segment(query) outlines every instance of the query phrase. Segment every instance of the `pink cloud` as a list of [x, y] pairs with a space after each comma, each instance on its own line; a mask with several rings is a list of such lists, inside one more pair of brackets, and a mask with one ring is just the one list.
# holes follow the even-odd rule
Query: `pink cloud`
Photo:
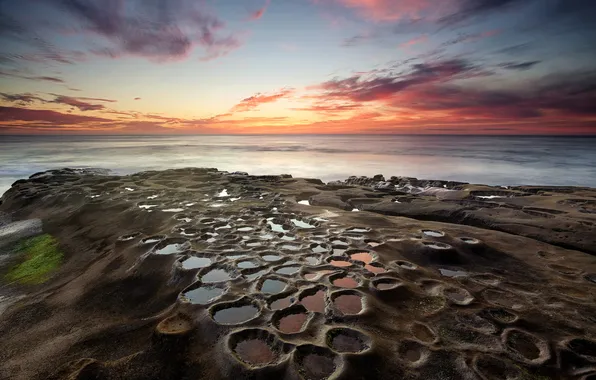
[[254, 21], [258, 20], [262, 18], [266, 10], [270, 4], [270, 0], [267, 0], [264, 6], [261, 8], [251, 13], [249, 17], [249, 20]]
[[262, 104], [271, 103], [288, 96], [294, 92], [294, 90], [286, 88], [272, 94], [263, 94], [259, 93], [247, 98], [242, 100], [232, 108], [230, 112], [243, 112], [252, 110], [256, 108]]
[[424, 43], [428, 41], [428, 36], [426, 35], [421, 35], [423, 36], [416, 37], [399, 45], [400, 48], [409, 48], [415, 45]]

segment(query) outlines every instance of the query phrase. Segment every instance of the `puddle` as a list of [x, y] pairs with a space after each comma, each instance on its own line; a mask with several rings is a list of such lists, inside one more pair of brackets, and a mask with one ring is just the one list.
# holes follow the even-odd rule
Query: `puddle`
[[401, 283], [399, 280], [390, 278], [385, 278], [375, 281], [373, 284], [374, 287], [379, 290], [387, 290], [397, 288]]
[[330, 244], [335, 245], [339, 245], [348, 246], [348, 243], [347, 242], [342, 240], [337, 239], [330, 242], [332, 243]]
[[272, 231], [277, 232], [284, 233], [290, 231], [286, 229], [285, 230], [282, 224], [280, 224], [276, 223], [271, 220], [267, 221], [267, 222], [270, 227]]
[[364, 262], [365, 264], [369, 264], [373, 261], [373, 257], [370, 253], [366, 252], [361, 252], [359, 253], [351, 254], [350, 257], [352, 260], [357, 261]]
[[466, 290], [462, 288], [448, 288], [443, 290], [443, 294], [449, 299], [455, 303], [460, 304], [468, 304], [472, 302], [473, 298], [470, 293]]
[[276, 255], [265, 255], [261, 257], [263, 258], [262, 259], [268, 262], [272, 262], [281, 260], [282, 258], [282, 256]]
[[331, 270], [323, 270], [313, 273], [308, 273], [304, 275], [305, 279], [311, 281], [316, 279], [322, 276], [334, 272]]
[[257, 316], [260, 310], [255, 306], [249, 303], [249, 305], [235, 306], [220, 309], [213, 314], [213, 319], [217, 322], [221, 324], [237, 324], [245, 322], [250, 320]]
[[379, 274], [387, 272], [387, 270], [378, 264], [367, 264], [366, 266], [365, 264], [365, 269], [370, 272], [375, 274]]
[[183, 244], [169, 244], [161, 248], [156, 250], [154, 254], [163, 255], [168, 255], [181, 252], [183, 249]]
[[288, 267], [283, 267], [276, 270], [275, 273], [286, 275], [291, 275], [297, 273], [300, 269], [302, 267], [296, 266], [286, 266]]
[[130, 192], [135, 191], [133, 188], [125, 187], [125, 190], [130, 191]]
[[152, 244], [157, 243], [165, 239], [165, 236], [158, 236], [156, 237], [151, 237], [143, 239], [141, 241], [142, 244]]
[[251, 274], [245, 275], [246, 278], [251, 281], [267, 273], [269, 271], [266, 269], [256, 272]]
[[297, 347], [296, 360], [303, 378], [310, 380], [321, 380], [330, 378], [336, 370], [335, 356], [331, 352], [324, 348], [311, 345], [305, 345]]
[[353, 315], [357, 314], [361, 312], [363, 308], [361, 296], [354, 294], [342, 294], [333, 298], [333, 305], [341, 314], [346, 315]]
[[208, 272], [204, 275], [201, 278], [202, 281], [206, 283], [211, 283], [227, 281], [232, 279], [232, 276], [226, 270], [222, 269], [212, 269], [212, 270]]
[[271, 302], [269, 306], [271, 310], [277, 310], [284, 309], [288, 307], [292, 304], [293, 300], [293, 296], [286, 296], [288, 297], [281, 298]]
[[506, 338], [506, 345], [511, 349], [519, 353], [520, 355], [529, 360], [533, 360], [539, 358], [540, 354], [540, 350], [536, 344], [536, 339], [532, 336], [520, 330], [510, 330]]
[[447, 250], [453, 248], [449, 245], [444, 243], [432, 242], [423, 242], [424, 245], [429, 248], [440, 250]]
[[214, 229], [215, 231], [225, 229], [230, 229], [233, 227], [229, 224], [224, 224], [226, 225], [220, 225], [215, 227]]
[[315, 226], [297, 219], [291, 219], [291, 222], [296, 226], [299, 228], [309, 229], [317, 227]]
[[308, 318], [308, 315], [304, 312], [296, 312], [298, 313], [289, 314], [282, 317], [277, 323], [276, 327], [282, 332], [287, 334], [298, 333], [303, 329], [304, 325]]
[[343, 249], [335, 248], [332, 250], [332, 254], [335, 256], [339, 256], [343, 254], [344, 252], [345, 254], [346, 249]]
[[225, 189], [223, 190], [216, 195], [218, 197], [228, 197], [229, 195], [227, 191], [227, 189]]
[[422, 230], [422, 233], [427, 236], [432, 237], [442, 237], [446, 235], [443, 232], [434, 230]]
[[308, 257], [304, 257], [304, 258], [308, 264], [312, 266], [316, 265], [320, 263], [320, 259], [319, 257], [311, 256], [306, 256]]
[[261, 242], [255, 241], [251, 241], [253, 242], [248, 242], [247, 241], [246, 246], [251, 247], [257, 247], [262, 245]]
[[356, 353], [361, 352], [370, 348], [370, 338], [358, 331], [345, 328], [333, 328], [328, 331], [326, 335], [326, 339], [329, 346], [333, 349], [338, 352]]
[[287, 250], [296, 251], [300, 249], [302, 247], [299, 245], [284, 244], [279, 248]]
[[354, 208], [350, 211], [355, 212], [361, 211], [359, 209], [355, 208]]
[[206, 267], [210, 265], [211, 263], [211, 259], [202, 257], [190, 257], [182, 262], [182, 267], [185, 269], [193, 269]]
[[262, 284], [260, 289], [262, 293], [275, 294], [282, 292], [285, 288], [287, 284], [285, 282], [277, 280], [270, 279], [266, 279]]
[[298, 201], [298, 204], [310, 206], [310, 204], [309, 200], [300, 200], [302, 201]]
[[434, 342], [436, 340], [436, 336], [434, 332], [427, 326], [421, 323], [416, 322], [412, 325], [411, 330], [412, 334], [419, 340], [423, 342], [430, 343]]
[[159, 206], [156, 204], [141, 204], [143, 205], [138, 205], [139, 208], [144, 209], [149, 209]]
[[242, 232], [249, 232], [254, 230], [254, 228], [246, 226], [247, 227], [241, 227], [237, 229], [237, 231]]
[[155, 199], [159, 196], [157, 195], [153, 195], [151, 196], [147, 196], [147, 199], [151, 200], [154, 199]]
[[347, 229], [346, 232], [361, 233], [365, 233], [370, 231], [370, 229], [366, 228], [361, 228], [355, 227], [353, 228]]
[[300, 300], [301, 304], [305, 306], [307, 310], [315, 312], [324, 313], [325, 309], [325, 290], [321, 289], [312, 294], [304, 297]]
[[226, 292], [224, 289], [215, 287], [203, 286], [183, 293], [183, 296], [190, 302], [194, 304], [199, 304], [203, 305], [209, 303]]
[[352, 266], [352, 263], [348, 262], [350, 261], [342, 260], [330, 260], [329, 262], [332, 266], [339, 267], [348, 267]]
[[464, 271], [454, 270], [452, 270], [442, 268], [438, 269], [442, 276], [454, 278], [460, 277], [464, 277], [468, 276], [468, 273]]
[[375, 247], [379, 246], [383, 244], [382, 242], [381, 242], [370, 241], [366, 243], [371, 247]]
[[288, 235], [284, 235], [280, 238], [283, 240], [288, 241], [295, 241], [296, 239], [296, 237], [294, 236]]
[[465, 237], [461, 237], [460, 240], [465, 243], [470, 244], [478, 244], [479, 242], [479, 240], [474, 238]]
[[210, 207], [217, 208], [223, 207], [226, 205], [222, 203], [215, 203], [208, 206]]
[[255, 268], [259, 266], [258, 264], [252, 261], [242, 261], [237, 264], [238, 269], [239, 268], [244, 269], [248, 269]]
[[340, 277], [333, 280], [332, 283], [336, 286], [342, 287], [345, 288], [355, 288], [359, 286], [359, 283], [355, 279], [351, 277], [346, 276], [344, 277]]
[[252, 339], [248, 339], [237, 343], [234, 351], [239, 358], [245, 363], [258, 366], [267, 364], [272, 362], [276, 359], [276, 355], [268, 344], [263, 340], [256, 338]]
[[162, 209], [161, 211], [169, 213], [173, 213], [185, 211], [184, 210], [183, 208], [170, 208], [168, 209]]
[[328, 251], [328, 249], [322, 245], [317, 245], [313, 247], [311, 247], [311, 249], [313, 253], [324, 253]]
[[396, 261], [395, 264], [399, 267], [404, 269], [413, 270], [414, 270], [418, 267], [414, 264], [406, 261]]

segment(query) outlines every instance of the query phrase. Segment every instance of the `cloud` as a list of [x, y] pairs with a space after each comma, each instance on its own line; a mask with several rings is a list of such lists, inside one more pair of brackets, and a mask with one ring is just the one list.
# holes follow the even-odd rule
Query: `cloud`
[[249, 17], [249, 20], [254, 21], [258, 20], [262, 18], [266, 10], [270, 4], [270, 0], [267, 0], [264, 6], [261, 8], [251, 13]]
[[336, 79], [325, 82], [318, 87], [324, 92], [322, 98], [345, 99], [356, 102], [365, 102], [381, 100], [391, 97], [395, 94], [414, 86], [455, 80], [488, 75], [484, 70], [464, 60], [458, 59], [447, 60], [427, 63], [412, 64], [409, 72], [399, 75], [393, 75], [365, 77], [358, 75], [343, 79]]
[[0, 93], [0, 97], [7, 102], [11, 102], [21, 104], [29, 104], [35, 102], [46, 102], [43, 98], [37, 96], [30, 93], [14, 94]]
[[51, 102], [70, 106], [78, 108], [81, 111], [93, 111], [104, 110], [105, 106], [101, 104], [95, 104], [84, 101], [80, 99], [92, 99], [102, 101], [106, 101], [111, 102], [111, 100], [100, 99], [88, 98], [77, 98], [61, 95], [59, 95]]
[[10, 77], [38, 81], [45, 81], [55, 83], [64, 84], [65, 82], [64, 80], [58, 77], [48, 76], [39, 76], [22, 74], [19, 70], [14, 70], [11, 72], [0, 70], [0, 77]]
[[[31, 18], [18, 19], [7, 14], [0, 15], [0, 30], [13, 39], [34, 49], [36, 53], [18, 55], [19, 59], [36, 62], [49, 61], [65, 64], [69, 64], [87, 59], [89, 55], [99, 55], [111, 57], [132, 56], [142, 57], [155, 62], [160, 62], [185, 59], [198, 48], [203, 49], [208, 57], [220, 57], [239, 47], [242, 43], [231, 33], [224, 33], [225, 24], [215, 15], [207, 11], [204, 2], [190, 0], [37, 0], [39, 9], [45, 9], [53, 14], [53, 19], [46, 22], [38, 22]], [[89, 51], [65, 51], [57, 48], [40, 36], [55, 32], [81, 35], [92, 37]], [[11, 53], [2, 55], [11, 58]]]
[[530, 61], [526, 62], [520, 62], [518, 63], [514, 62], [510, 62], [502, 64], [501, 67], [505, 69], [512, 70], [527, 70], [540, 63], [540, 61]]
[[269, 94], [263, 94], [259, 93], [247, 98], [243, 99], [230, 110], [231, 113], [238, 112], [243, 112], [250, 111], [256, 108], [262, 104], [271, 103], [288, 96], [294, 92], [294, 89], [285, 88], [275, 93]]
[[424, 35], [417, 37], [400, 44], [399, 47], [402, 48], [408, 48], [417, 44], [426, 43], [424, 42], [428, 41], [428, 36]]
[[[363, 17], [370, 20], [380, 22], [386, 22], [390, 21], [418, 19], [429, 14], [434, 14], [437, 9], [442, 8], [442, 5], [437, 6], [436, 2], [425, 0], [403, 0], [399, 1], [393, 0], [334, 0], [334, 2], [355, 10]], [[322, 3], [332, 1], [319, 0], [318, 3]], [[446, 0], [442, 3], [450, 2]]]
[[0, 122], [36, 122], [54, 126], [102, 122], [112, 121], [105, 118], [66, 114], [50, 110], [41, 110], [13, 107], [6, 107], [0, 106]]
[[141, 100], [141, 97], [135, 97], [134, 100]]

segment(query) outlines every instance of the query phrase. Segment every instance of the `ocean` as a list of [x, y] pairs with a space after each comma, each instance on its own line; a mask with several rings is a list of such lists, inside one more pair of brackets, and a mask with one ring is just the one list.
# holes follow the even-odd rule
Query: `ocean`
[[320, 178], [324, 181], [345, 179], [352, 175], [408, 176], [426, 179], [452, 180], [493, 185], [567, 185], [596, 187], [596, 137], [520, 136], [371, 135], [252, 135], [248, 136], [216, 135], [172, 136], [0, 136], [0, 194], [7, 190], [14, 181], [40, 171], [66, 167], [77, 168], [84, 167], [107, 168], [118, 174], [128, 174], [140, 171], [188, 167], [211, 167], [229, 171], [244, 171], [250, 174], [290, 174], [296, 177]]

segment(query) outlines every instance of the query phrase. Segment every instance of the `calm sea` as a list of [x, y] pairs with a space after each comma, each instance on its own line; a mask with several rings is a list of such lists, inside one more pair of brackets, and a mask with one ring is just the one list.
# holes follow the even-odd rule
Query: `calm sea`
[[254, 174], [291, 174], [296, 177], [313, 177], [327, 181], [347, 178], [351, 175], [411, 176], [419, 178], [453, 180], [498, 185], [526, 184], [596, 186], [596, 137], [447, 136], [327, 135], [261, 135], [257, 136], [28, 136], [0, 136], [0, 195], [16, 180], [47, 169], [67, 167], [93, 167], [108, 168], [119, 174], [127, 174], [145, 170], [190, 167], [215, 167], [221, 170], [244, 171]]

